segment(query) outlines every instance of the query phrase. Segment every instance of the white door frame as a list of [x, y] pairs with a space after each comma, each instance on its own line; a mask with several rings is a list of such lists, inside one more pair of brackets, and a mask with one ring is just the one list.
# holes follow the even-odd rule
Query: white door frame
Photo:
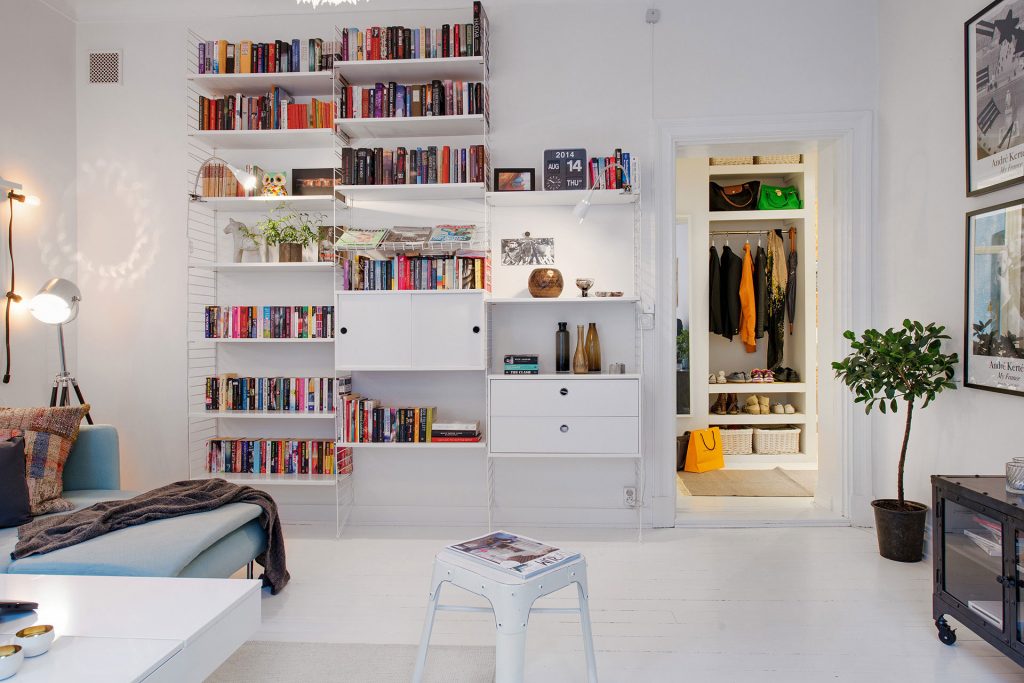
[[[657, 527], [674, 527], [676, 515], [675, 435], [675, 355], [674, 332], [673, 274], [675, 202], [675, 159], [678, 146], [811, 140], [832, 143], [834, 150], [834, 236], [821, 263], [828, 259], [830, 268], [820, 268], [819, 281], [826, 276], [835, 295], [834, 307], [820, 306], [819, 378], [831, 372], [829, 363], [842, 355], [845, 346], [840, 333], [847, 329], [862, 330], [870, 324], [871, 281], [871, 228], [875, 223], [875, 165], [874, 118], [872, 112], [860, 111], [789, 115], [657, 120], [656, 159], [656, 226], [654, 239], [656, 327], [654, 345], [654, 450], [652, 498], [653, 524]], [[835, 511], [856, 525], [871, 526], [872, 475], [870, 454], [871, 424], [862, 411], [855, 408], [852, 394], [832, 382], [819, 382], [820, 433], [831, 434], [828, 441], [839, 446], [843, 485], [842, 501], [834, 501]]]

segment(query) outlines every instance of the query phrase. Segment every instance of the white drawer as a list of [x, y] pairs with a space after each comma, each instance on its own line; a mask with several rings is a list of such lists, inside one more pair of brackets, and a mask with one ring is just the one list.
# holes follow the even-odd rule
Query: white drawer
[[492, 416], [548, 416], [552, 415], [575, 416], [639, 416], [639, 381], [635, 379], [575, 379], [567, 378], [551, 380], [491, 380], [490, 412]]
[[639, 419], [635, 417], [594, 417], [562, 416], [558, 417], [491, 417], [489, 436], [491, 451], [497, 453], [614, 453], [631, 454], [639, 452]]

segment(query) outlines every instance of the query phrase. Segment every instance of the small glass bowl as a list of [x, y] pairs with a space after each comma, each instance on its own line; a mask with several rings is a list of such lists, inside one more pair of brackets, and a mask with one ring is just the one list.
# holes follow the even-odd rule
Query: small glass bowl
[[1024, 495], [1024, 457], [1016, 457], [1006, 463], [1006, 482], [1005, 487], [1007, 492], [1013, 493], [1019, 495]]

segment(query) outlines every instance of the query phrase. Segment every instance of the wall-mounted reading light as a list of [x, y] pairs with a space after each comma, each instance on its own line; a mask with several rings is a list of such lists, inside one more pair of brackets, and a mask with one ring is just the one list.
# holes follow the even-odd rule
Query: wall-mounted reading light
[[[581, 225], [583, 223], [591, 206], [593, 197], [596, 190], [601, 189], [605, 189], [603, 180], [596, 181], [584, 197], [575, 206], [573, 210], [573, 214], [578, 220]], [[608, 168], [617, 168], [621, 170], [625, 173], [626, 169], [620, 164], [614, 162], [608, 165]], [[627, 193], [631, 192], [632, 187], [624, 187], [623, 191]]]
[[253, 174], [240, 170], [222, 158], [215, 156], [211, 156], [202, 162], [197, 170], [193, 190], [189, 196], [194, 201], [202, 201], [202, 196], [197, 193], [199, 182], [202, 176], [203, 171], [209, 163], [218, 162], [223, 163], [235, 177], [245, 190], [250, 191], [256, 188], [257, 180]]
[[0, 188], [7, 190], [6, 197], [8, 201], [10, 213], [8, 231], [8, 251], [11, 264], [10, 283], [9, 289], [5, 294], [5, 371], [2, 380], [4, 384], [10, 383], [11, 375], [10, 311], [13, 304], [21, 302], [22, 297], [16, 293], [15, 263], [13, 248], [13, 227], [14, 201], [32, 206], [37, 206], [41, 203], [38, 197], [21, 193], [22, 185], [5, 179], [0, 175]]

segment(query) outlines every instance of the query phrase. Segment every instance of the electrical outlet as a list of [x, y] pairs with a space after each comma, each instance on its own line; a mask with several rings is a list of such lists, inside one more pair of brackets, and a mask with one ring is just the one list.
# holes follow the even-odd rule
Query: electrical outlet
[[637, 493], [635, 487], [623, 487], [623, 495], [624, 505], [631, 508], [637, 506]]

